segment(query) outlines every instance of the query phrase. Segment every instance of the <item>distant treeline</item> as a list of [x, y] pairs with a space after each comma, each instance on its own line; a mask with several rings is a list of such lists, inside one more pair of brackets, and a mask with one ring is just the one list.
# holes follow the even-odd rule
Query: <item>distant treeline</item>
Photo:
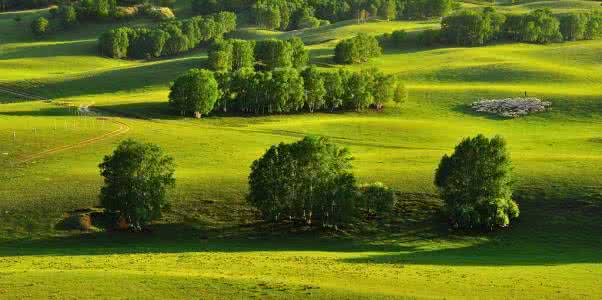
[[[462, 11], [456, 14], [443, 18], [441, 24], [441, 30], [426, 30], [414, 36], [414, 43], [419, 46], [431, 46], [437, 44], [442, 44], [462, 46], [481, 46], [497, 41], [510, 41], [543, 44], [555, 42], [583, 40], [590, 40], [602, 38], [602, 12], [598, 11], [565, 13], [560, 15], [553, 15], [549, 9], [539, 9], [523, 15], [497, 13], [492, 8], [487, 8], [482, 11]], [[389, 45], [395, 47], [402, 47], [410, 44], [410, 36], [401, 30], [379, 36], [380, 45]]]
[[[51, 0], [0, 0], [0, 11], [15, 10], [25, 9], [44, 8], [56, 4], [69, 5], [77, 1]], [[150, 4], [158, 6], [172, 7], [176, 0], [155, 0], [151, 1], [145, 0], [101, 0], [114, 7], [117, 6], [127, 6], [145, 4]], [[97, 5], [99, 1], [93, 0], [85, 0], [81, 1], [85, 5], [90, 6]], [[100, 3], [102, 7], [104, 3]]]
[[316, 27], [326, 23], [352, 19], [364, 19], [371, 16], [378, 16], [388, 19], [422, 19], [445, 16], [457, 5], [451, 0], [249, 0], [245, 1], [237, 0], [192, 0], [193, 11], [200, 14], [214, 13], [222, 11], [244, 12], [251, 11], [256, 24], [266, 29], [276, 29], [284, 31], [305, 28]]
[[166, 22], [154, 27], [122, 27], [110, 30], [102, 34], [99, 40], [99, 47], [102, 55], [114, 58], [149, 58], [175, 55], [197, 47], [202, 43], [217, 39], [221, 39], [225, 33], [230, 32], [236, 29], [236, 14], [228, 12], [223, 12], [208, 16], [198, 16], [182, 21], [178, 21]]
[[[148, 3], [125, 7], [119, 5], [124, 1], [119, 2], [112, 0], [79, 0], [68, 2], [62, 2], [59, 6], [55, 6], [50, 9], [48, 18], [43, 16], [35, 19], [32, 23], [31, 27], [34, 34], [39, 35], [43, 35], [52, 32], [72, 28], [81, 23], [111, 20], [121, 20], [130, 19], [141, 16], [150, 17], [157, 21], [167, 21], [175, 18], [175, 16], [169, 7], [162, 7], [154, 6]], [[159, 1], [162, 3], [166, 1]]]
[[405, 85], [396, 76], [386, 74], [374, 68], [353, 72], [341, 69], [336, 72], [325, 72], [317, 70], [313, 65], [303, 70], [292, 68], [280, 68], [270, 71], [257, 71], [251, 68], [244, 68], [231, 72], [214, 72], [203, 69], [192, 69], [175, 80], [171, 88], [169, 99], [170, 106], [183, 115], [193, 115], [197, 117], [213, 112], [234, 112], [258, 114], [287, 113], [305, 111], [332, 111], [345, 109], [359, 111], [369, 107], [382, 108], [385, 102], [392, 100], [398, 103], [404, 101], [407, 96]]
[[58, 2], [57, 0], [0, 0], [0, 11], [14, 10], [23, 9], [31, 9], [36, 8], [47, 7]]

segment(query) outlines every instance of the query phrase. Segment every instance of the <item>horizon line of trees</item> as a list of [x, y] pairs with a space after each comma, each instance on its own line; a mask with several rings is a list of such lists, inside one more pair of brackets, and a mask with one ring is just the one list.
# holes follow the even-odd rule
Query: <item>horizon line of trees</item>
[[596, 39], [602, 37], [602, 15], [601, 11], [581, 12], [573, 12], [556, 16], [548, 9], [538, 9], [522, 15], [497, 13], [492, 8], [487, 8], [482, 11], [465, 11], [443, 18], [441, 23], [440, 40], [444, 43], [462, 46], [480, 46], [496, 41], [511, 41], [544, 44], [555, 42]]
[[221, 11], [244, 12], [253, 11], [253, 21], [259, 26], [266, 29], [285, 31], [307, 28], [312, 28], [338, 21], [356, 19], [361, 22], [370, 17], [380, 17], [387, 20], [396, 19], [407, 19], [405, 20], [436, 18], [449, 14], [453, 9], [457, 9], [460, 5], [452, 0], [268, 0], [252, 0], [248, 1], [230, 0], [193, 0], [192, 8], [195, 13], [202, 14], [216, 13]]
[[99, 39], [99, 50], [101, 55], [113, 58], [128, 58], [147, 59], [155, 57], [176, 55], [198, 47], [202, 44], [214, 40], [220, 40], [224, 34], [235, 30], [237, 26], [236, 15], [230, 12], [221, 12], [210, 16], [198, 16], [181, 21], [165, 22], [153, 27], [145, 26], [132, 27], [125, 26], [109, 30], [101, 35]]
[[331, 112], [342, 109], [360, 111], [370, 107], [381, 110], [387, 101], [401, 103], [407, 98], [408, 92], [403, 82], [394, 75], [385, 74], [375, 68], [353, 72], [341, 69], [336, 72], [319, 71], [314, 65], [301, 70], [293, 68], [281, 68], [265, 71], [257, 71], [252, 68], [244, 68], [230, 72], [226, 71], [214, 72], [204, 69], [192, 69], [179, 77], [172, 83], [169, 96], [169, 106], [183, 115], [199, 117], [214, 112], [235, 112], [251, 114], [263, 114], [286, 113], [305, 111], [309, 112], [324, 111]]
[[[78, 24], [93, 21], [102, 21], [112, 19], [118, 20], [125, 19], [130, 19], [139, 16], [145, 16], [150, 17], [158, 21], [167, 21], [175, 18], [175, 16], [169, 7], [160, 7], [154, 6], [147, 2], [135, 6], [127, 7], [117, 6], [124, 1], [108, 0], [77, 0], [69, 2], [57, 1], [59, 5], [50, 8], [48, 17], [41, 16], [33, 20], [31, 24], [32, 32], [36, 35], [40, 36], [49, 32], [73, 28]], [[162, 3], [165, 1], [160, 1], [157, 3]]]

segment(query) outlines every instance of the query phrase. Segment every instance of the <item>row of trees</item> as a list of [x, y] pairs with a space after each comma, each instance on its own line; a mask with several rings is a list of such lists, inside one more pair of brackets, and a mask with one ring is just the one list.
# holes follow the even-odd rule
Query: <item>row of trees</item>
[[183, 21], [165, 22], [156, 27], [122, 27], [110, 30], [102, 34], [99, 40], [99, 48], [102, 55], [114, 58], [149, 58], [163, 56], [169, 56], [184, 52], [190, 49], [197, 47], [202, 43], [214, 40], [221, 39], [225, 33], [232, 31], [236, 29], [236, 14], [228, 12], [222, 12], [217, 14], [209, 16], [198, 16]]
[[443, 18], [441, 26], [441, 40], [446, 43], [457, 45], [474, 46], [481, 45], [498, 40], [506, 40], [535, 43], [541, 44], [566, 40], [596, 39], [602, 36], [602, 14], [598, 12], [580, 13], [568, 13], [559, 17], [554, 16], [549, 9], [539, 9], [523, 15], [506, 15], [497, 13], [492, 9], [486, 9], [480, 12], [476, 11], [465, 11]]
[[376, 37], [363, 33], [358, 33], [355, 37], [343, 40], [337, 43], [335, 50], [334, 61], [340, 64], [352, 64], [365, 62], [371, 58], [380, 56], [382, 53], [382, 49]]
[[352, 19], [364, 20], [368, 17], [380, 17], [388, 20], [393, 19], [422, 19], [446, 16], [455, 7], [453, 0], [252, 0], [248, 1], [232, 0], [219, 1], [215, 0], [193, 0], [192, 4], [193, 10], [199, 14], [215, 13], [221, 11], [229, 11], [240, 12], [252, 10], [257, 25], [264, 28], [282, 30], [282, 31], [316, 27], [333, 22]]
[[[121, 19], [132, 18], [136, 16], [146, 16], [151, 17], [159, 21], [167, 21], [175, 18], [173, 12], [167, 7], [157, 7], [150, 4], [141, 5], [133, 7], [121, 7], [116, 0], [78, 0], [71, 2], [65, 2], [58, 6], [52, 7], [49, 11], [49, 16], [36, 18], [31, 25], [33, 33], [37, 35], [41, 35], [47, 33], [50, 29], [57, 30], [72, 28], [80, 23], [113, 19]], [[41, 25], [46, 24], [46, 26]]]
[[309, 60], [309, 56], [301, 39], [297, 37], [293, 37], [292, 39], [284, 40], [271, 39], [258, 41], [250, 41], [233, 39], [229, 40], [218, 40], [213, 43], [209, 49], [208, 58], [208, 67], [213, 70], [218, 71], [235, 71], [244, 68], [256, 68], [259, 70], [273, 70], [277, 68], [302, 68], [306, 66]]
[[[323, 137], [306, 137], [300, 141], [288, 144], [282, 143], [271, 147], [251, 165], [248, 200], [261, 214], [265, 220], [276, 222], [284, 220], [335, 227], [355, 222], [361, 217], [372, 216], [385, 217], [392, 212], [396, 204], [395, 191], [379, 183], [358, 186], [352, 171], [352, 158], [348, 149], [340, 147]], [[519, 207], [512, 198], [512, 186], [511, 161], [504, 139], [498, 136], [491, 139], [479, 135], [473, 138], [464, 139], [450, 156], [444, 155], [435, 173], [434, 183], [445, 204], [445, 212], [453, 228], [490, 230], [508, 225], [519, 216]], [[175, 165], [172, 157], [168, 156], [156, 145], [139, 143], [131, 139], [122, 142], [112, 154], [105, 157], [99, 166], [104, 180], [100, 193], [101, 205], [111, 214], [116, 216], [131, 228], [138, 231], [149, 222], [160, 218], [163, 209], [168, 206], [167, 191], [175, 185]]]
[[293, 68], [278, 68], [272, 71], [256, 71], [251, 68], [244, 68], [231, 72], [213, 72], [202, 69], [193, 69], [182, 75], [172, 84], [169, 99], [170, 106], [181, 114], [200, 117], [213, 111], [250, 113], [259, 114], [285, 113], [303, 111], [332, 111], [340, 109], [347, 109], [359, 111], [371, 107], [381, 109], [387, 101], [402, 102], [407, 98], [407, 88], [397, 77], [383, 73], [374, 68], [355, 72], [340, 70], [336, 72], [323, 72], [312, 66], [301, 71]]

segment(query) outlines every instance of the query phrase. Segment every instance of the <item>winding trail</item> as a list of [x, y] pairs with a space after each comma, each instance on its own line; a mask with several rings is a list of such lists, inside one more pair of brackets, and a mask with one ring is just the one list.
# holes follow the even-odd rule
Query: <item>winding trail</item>
[[[124, 134], [130, 130], [130, 126], [125, 123], [114, 118], [101, 117], [97, 117], [97, 120], [106, 120], [118, 125], [119, 127], [115, 130], [105, 133], [101, 135], [83, 140], [72, 144], [60, 146], [49, 149], [36, 153], [17, 158], [17, 164], [25, 163], [40, 158], [46, 157], [50, 155], [69, 150], [82, 147], [100, 142], [107, 139]], [[23, 98], [35, 100], [48, 100], [52, 102], [52, 100], [47, 98], [26, 93], [13, 91], [3, 86], [0, 86], [0, 91], [18, 96]], [[98, 115], [96, 111], [89, 109], [94, 103], [91, 104], [83, 104], [78, 107], [78, 112], [82, 115], [93, 116]]]

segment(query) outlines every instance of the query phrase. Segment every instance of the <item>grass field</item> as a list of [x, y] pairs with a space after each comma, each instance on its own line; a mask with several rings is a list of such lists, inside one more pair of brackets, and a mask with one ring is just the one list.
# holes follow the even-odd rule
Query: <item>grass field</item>
[[[0, 13], [0, 86], [52, 98], [48, 101], [24, 99], [4, 91], [0, 95], [0, 298], [306, 298], [406, 298], [505, 299], [509, 298], [602, 299], [602, 40], [543, 45], [502, 44], [476, 48], [386, 49], [385, 55], [366, 64], [404, 77], [411, 97], [399, 107], [391, 103], [383, 112], [312, 114], [244, 117], [214, 115], [202, 120], [176, 118], [166, 107], [169, 82], [189, 68], [202, 67], [207, 55], [200, 49], [179, 57], [146, 61], [113, 60], [97, 56], [95, 48], [98, 34], [113, 24], [89, 24], [42, 39], [34, 39], [29, 32], [29, 21], [42, 11], [24, 11], [21, 26], [13, 20], [15, 13]], [[262, 224], [245, 201], [249, 165], [274, 143], [297, 140], [307, 134], [327, 136], [352, 150], [354, 172], [361, 182], [381, 181], [400, 191], [401, 211], [390, 227], [372, 223], [342, 232], [299, 231]], [[68, 210], [95, 206], [101, 181], [97, 165], [122, 140], [129, 137], [159, 144], [177, 161], [177, 188], [169, 195], [174, 207], [146, 234], [59, 231], [54, 227]], [[431, 178], [442, 154], [449, 153], [462, 138], [480, 133], [505, 136], [510, 147], [516, 180], [515, 197], [521, 208], [521, 218], [511, 227], [494, 233], [463, 235], [448, 231], [436, 213], [440, 206]], [[416, 31], [438, 27], [437, 22], [388, 22], [373, 20], [365, 24], [343, 22], [316, 29], [286, 33], [244, 28], [233, 35], [240, 38], [255, 39], [299, 35], [309, 46], [312, 62], [333, 69], [331, 58], [336, 41], [361, 31], [376, 34], [402, 29]], [[553, 102], [552, 111], [512, 120], [500, 119], [469, 112], [467, 104], [479, 99], [522, 95], [526, 93]], [[497, 6], [499, 10], [520, 12], [546, 5], [558, 12], [599, 6], [599, 2], [562, 0]], [[81, 115], [79, 108], [91, 105], [104, 116]], [[177, 10], [186, 17], [188, 11], [183, 3]]]

